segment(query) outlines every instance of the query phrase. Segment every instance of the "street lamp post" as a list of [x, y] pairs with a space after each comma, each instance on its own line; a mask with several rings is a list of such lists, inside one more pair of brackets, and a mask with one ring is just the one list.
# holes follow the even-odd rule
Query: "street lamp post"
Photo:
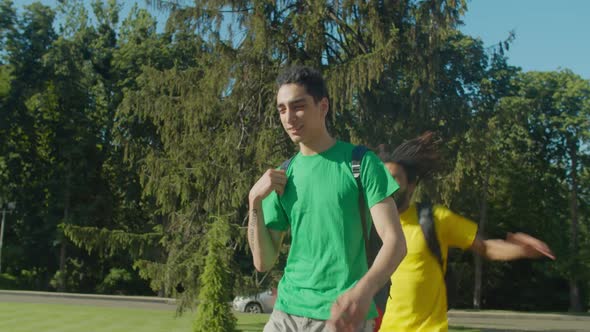
[[15, 208], [15, 202], [8, 202], [6, 208], [4, 205], [1, 199], [0, 201], [0, 206], [2, 209], [2, 219], [0, 229], [0, 274], [2, 271], [2, 253], [3, 241], [5, 224], [5, 220], [6, 212], [11, 213]]

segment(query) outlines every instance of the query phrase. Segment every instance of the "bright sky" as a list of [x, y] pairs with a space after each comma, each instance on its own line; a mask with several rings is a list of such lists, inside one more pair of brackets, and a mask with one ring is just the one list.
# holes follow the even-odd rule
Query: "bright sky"
[[461, 29], [464, 33], [481, 38], [486, 45], [497, 44], [500, 40], [505, 40], [511, 30], [515, 30], [516, 38], [508, 53], [509, 63], [521, 67], [525, 70], [548, 71], [560, 69], [569, 69], [586, 79], [590, 79], [590, 1], [586, 0], [469, 0], [468, 5], [468, 10], [464, 18], [464, 25]]
[[[516, 38], [508, 52], [509, 62], [514, 65], [521, 67], [525, 70], [549, 71], [568, 68], [586, 79], [590, 79], [590, 4], [590, 0], [468, 0], [468, 11], [464, 18], [465, 25], [460, 28], [464, 33], [481, 38], [486, 46], [490, 46], [506, 39], [510, 31], [515, 30]], [[134, 1], [121, 1], [124, 5], [121, 19], [126, 16]], [[14, 0], [15, 5], [20, 9], [35, 0]], [[53, 7], [57, 5], [57, 0], [40, 0], [45, 4]], [[157, 12], [158, 20], [165, 20], [165, 13]], [[144, 0], [135, 1], [145, 8], [147, 6]], [[163, 22], [159, 22], [161, 27]]]

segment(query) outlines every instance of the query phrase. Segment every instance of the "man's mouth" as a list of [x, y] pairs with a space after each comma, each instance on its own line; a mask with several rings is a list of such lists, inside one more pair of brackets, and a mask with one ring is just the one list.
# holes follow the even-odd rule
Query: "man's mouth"
[[299, 134], [301, 131], [303, 127], [304, 126], [300, 126], [298, 127], [293, 127], [289, 129], [289, 132], [293, 134]]

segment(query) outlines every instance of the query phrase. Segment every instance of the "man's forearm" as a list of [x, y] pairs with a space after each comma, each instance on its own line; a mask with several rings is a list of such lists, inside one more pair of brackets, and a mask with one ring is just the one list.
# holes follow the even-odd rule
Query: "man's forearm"
[[521, 246], [513, 244], [507, 241], [499, 239], [492, 239], [488, 240], [483, 240], [483, 252], [478, 252], [485, 258], [491, 260], [506, 261], [520, 259], [526, 257], [526, 253]]
[[357, 286], [363, 289], [363, 292], [368, 292], [373, 296], [383, 287], [397, 268], [405, 256], [407, 251], [405, 238], [402, 232], [400, 232], [400, 236], [390, 235], [383, 237], [383, 244], [367, 274], [360, 280]]
[[256, 199], [251, 199], [250, 204], [248, 230], [248, 241], [252, 254], [255, 267], [258, 271], [263, 272], [271, 268], [278, 253], [278, 249], [272, 238], [271, 233], [265, 225], [261, 201]]

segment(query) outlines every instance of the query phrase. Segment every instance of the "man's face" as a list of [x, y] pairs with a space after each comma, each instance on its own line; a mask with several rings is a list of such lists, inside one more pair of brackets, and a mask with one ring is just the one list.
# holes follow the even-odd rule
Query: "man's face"
[[293, 142], [298, 144], [309, 142], [320, 136], [326, 130], [325, 123], [325, 119], [329, 106], [327, 98], [324, 98], [316, 103], [313, 97], [307, 93], [306, 89], [302, 86], [297, 84], [285, 84], [280, 87], [277, 96], [277, 107], [283, 127]]
[[393, 197], [398, 208], [399, 209], [407, 209], [415, 186], [414, 184], [409, 184], [408, 182], [407, 175], [404, 169], [401, 165], [391, 162], [385, 163], [385, 165], [394, 179], [395, 179], [398, 184], [400, 188], [394, 193]]

